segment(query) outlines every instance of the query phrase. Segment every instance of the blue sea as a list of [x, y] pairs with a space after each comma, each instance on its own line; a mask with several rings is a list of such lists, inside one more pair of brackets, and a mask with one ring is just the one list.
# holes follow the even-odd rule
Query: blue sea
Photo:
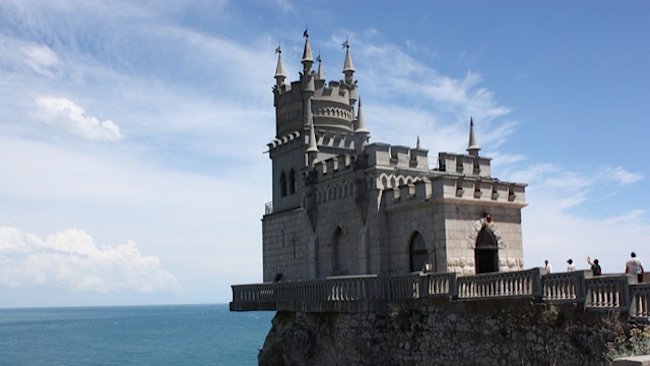
[[175, 306], [146, 306], [0, 309], [0, 365], [49, 365], [257, 365], [257, 355], [270, 328], [274, 312], [229, 312], [227, 305], [179, 305]]

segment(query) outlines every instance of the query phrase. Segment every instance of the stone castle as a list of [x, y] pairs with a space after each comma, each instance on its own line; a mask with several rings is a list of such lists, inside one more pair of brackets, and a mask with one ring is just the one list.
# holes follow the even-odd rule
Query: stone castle
[[272, 167], [273, 201], [267, 205], [263, 220], [263, 274], [265, 283], [280, 279], [292, 281], [323, 278], [333, 276], [370, 274], [383, 275], [405, 274], [425, 269], [430, 272], [453, 272], [463, 275], [523, 269], [521, 210], [525, 205], [525, 184], [502, 181], [490, 175], [490, 158], [480, 155], [473, 124], [470, 118], [468, 147], [465, 153], [439, 152], [436, 167], [430, 167], [428, 153], [418, 142], [415, 148], [369, 142], [370, 132], [366, 123], [349, 46], [346, 41], [342, 80], [326, 82], [318, 56], [316, 71], [308, 34], [306, 31], [300, 79], [287, 84], [281, 51], [279, 47], [273, 92], [276, 111], [276, 137], [268, 144]]

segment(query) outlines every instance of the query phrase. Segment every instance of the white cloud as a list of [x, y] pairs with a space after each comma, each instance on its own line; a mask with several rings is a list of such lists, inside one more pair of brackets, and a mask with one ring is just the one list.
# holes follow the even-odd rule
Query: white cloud
[[41, 96], [34, 99], [38, 108], [37, 112], [37, 116], [46, 123], [63, 127], [71, 132], [91, 140], [99, 140], [116, 141], [123, 138], [119, 128], [113, 121], [109, 120], [101, 121], [96, 117], [87, 115], [85, 111], [79, 106], [67, 98], [48, 96]]
[[58, 286], [73, 291], [104, 293], [135, 293], [172, 292], [179, 290], [180, 286], [175, 276], [163, 268], [158, 257], [142, 255], [134, 242], [130, 241], [121, 245], [98, 247], [91, 236], [82, 230], [69, 229], [52, 234], [43, 239], [33, 234], [25, 233], [14, 227], [0, 227], [0, 286], [7, 287]]
[[32, 70], [42, 75], [53, 76], [53, 72], [52, 68], [58, 64], [59, 60], [55, 52], [46, 45], [36, 44], [27, 44], [20, 49], [24, 57], [24, 63]]

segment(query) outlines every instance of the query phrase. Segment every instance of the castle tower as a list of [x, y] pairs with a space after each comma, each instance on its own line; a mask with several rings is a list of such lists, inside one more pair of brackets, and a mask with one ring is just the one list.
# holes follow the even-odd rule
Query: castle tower
[[[422, 147], [418, 136], [415, 147], [369, 142], [370, 133], [366, 121], [364, 107], [359, 94], [349, 42], [342, 43], [345, 50], [341, 80], [325, 81], [320, 55], [314, 60], [309, 32], [305, 31], [299, 78], [287, 84], [281, 49], [277, 49], [278, 58], [275, 73], [274, 97], [276, 136], [268, 145], [273, 175], [273, 202], [262, 218], [263, 236], [264, 280], [270, 281], [279, 276], [288, 281], [344, 275], [367, 274], [388, 275], [415, 272], [425, 269], [437, 272], [454, 272], [465, 274], [517, 270], [522, 269], [521, 210], [525, 205], [525, 184], [504, 181], [491, 176], [490, 158], [481, 155], [472, 117], [470, 121], [467, 149], [462, 152], [439, 152], [437, 168], [430, 169], [428, 150]], [[314, 71], [314, 61], [319, 62]]]

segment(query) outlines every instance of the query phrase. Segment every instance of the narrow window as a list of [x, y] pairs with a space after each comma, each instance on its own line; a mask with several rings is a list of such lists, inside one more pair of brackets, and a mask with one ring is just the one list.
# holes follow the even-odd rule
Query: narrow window
[[282, 172], [280, 176], [280, 189], [281, 197], [285, 197], [287, 194], [287, 181], [286, 176], [284, 172]]
[[294, 169], [291, 169], [289, 175], [289, 193], [291, 194], [295, 194], [296, 192], [296, 180], [295, 173]]

